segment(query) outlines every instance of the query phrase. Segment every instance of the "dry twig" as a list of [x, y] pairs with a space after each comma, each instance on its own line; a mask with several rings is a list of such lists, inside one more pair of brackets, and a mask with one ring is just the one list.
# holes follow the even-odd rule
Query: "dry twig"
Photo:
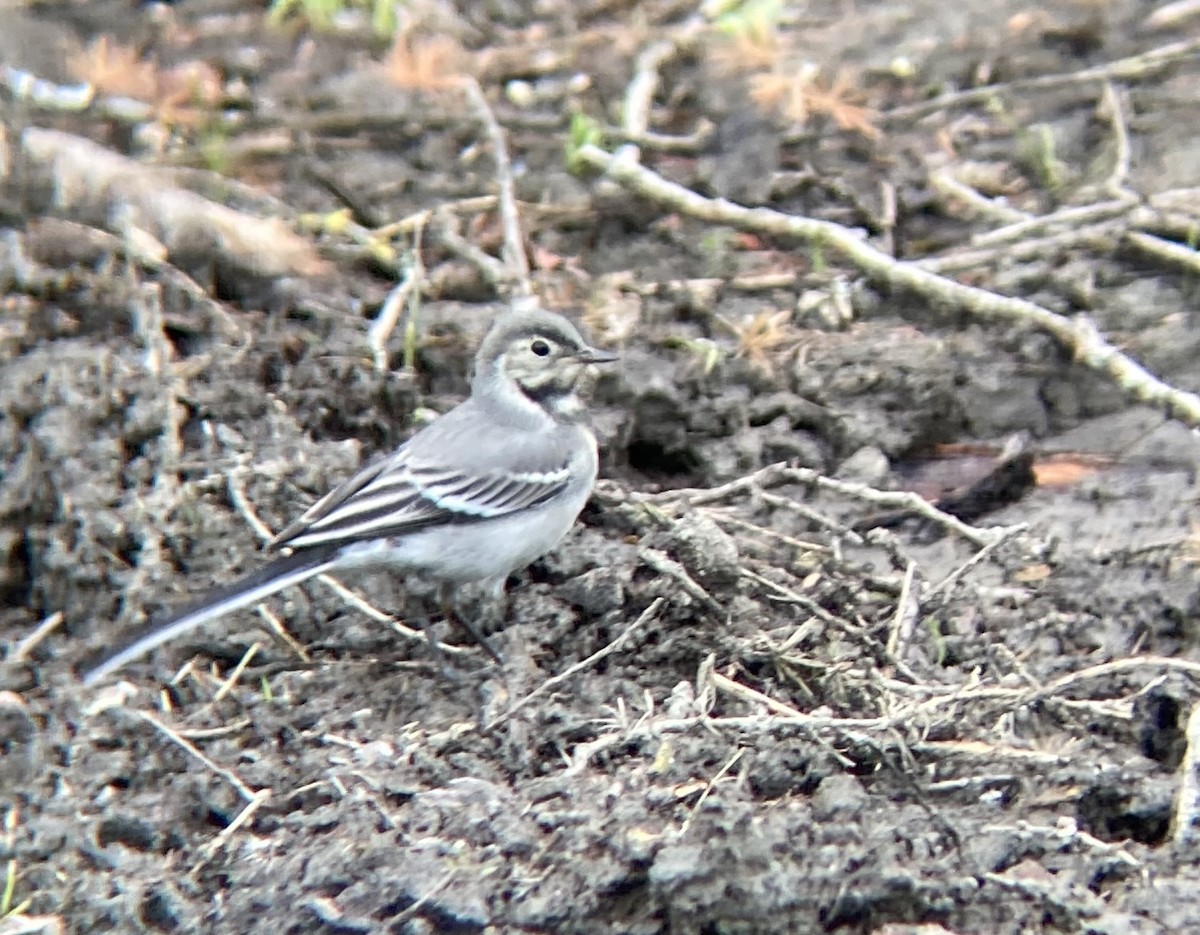
[[1195, 821], [1200, 808], [1200, 702], [1193, 706], [1188, 719], [1185, 733], [1187, 744], [1186, 751], [1179, 768], [1180, 783], [1172, 819], [1172, 838], [1176, 845], [1185, 845], [1193, 838]]
[[1004, 95], [1093, 82], [1105, 82], [1141, 78], [1166, 68], [1200, 50], [1200, 39], [1192, 38], [1172, 43], [1132, 56], [1105, 64], [1068, 73], [1045, 75], [947, 93], [927, 100], [894, 108], [881, 115], [886, 122], [906, 121], [952, 107], [981, 103]]
[[218, 833], [216, 837], [202, 848], [200, 858], [192, 867], [189, 873], [194, 876], [222, 849], [228, 845], [234, 834], [247, 824], [257, 812], [269, 799], [272, 793], [271, 789], [265, 788], [257, 791], [253, 797], [232, 821]]
[[784, 484], [814, 485], [821, 489], [836, 493], [889, 509], [901, 509], [912, 512], [939, 525], [982, 548], [999, 540], [1003, 541], [1024, 530], [1024, 525], [1010, 527], [976, 528], [940, 510], [915, 493], [899, 491], [881, 491], [863, 484], [833, 479], [808, 468], [789, 467], [786, 463], [776, 463], [730, 482], [711, 488], [681, 488], [653, 494], [636, 493], [628, 495], [633, 502], [664, 503], [683, 501], [693, 506], [724, 501], [736, 495], [749, 494], [761, 495], [764, 490]]
[[147, 712], [133, 709], [132, 713], [150, 725], [205, 766], [209, 770], [230, 784], [245, 801], [252, 802], [265, 790], [251, 790], [233, 771], [220, 766], [172, 728]]
[[472, 77], [463, 77], [462, 86], [473, 111], [484, 128], [491, 146], [496, 168], [499, 210], [504, 238], [502, 257], [509, 279], [509, 283], [516, 296], [530, 296], [533, 292], [529, 277], [529, 265], [516, 204], [515, 186], [504, 134], [477, 80]]
[[511, 718], [520, 710], [537, 698], [551, 691], [601, 660], [621, 649], [629, 639], [633, 633], [655, 618], [665, 602], [665, 598], [659, 597], [654, 600], [643, 612], [612, 641], [590, 656], [571, 666], [563, 672], [546, 680], [535, 689], [515, 703], [493, 721], [482, 729], [486, 732], [490, 732]]
[[26, 636], [17, 643], [9, 659], [13, 662], [22, 662], [26, 660], [43, 640], [57, 629], [65, 619], [62, 611], [56, 611], [44, 619]]
[[578, 159], [642, 195], [690, 216], [766, 235], [820, 243], [837, 250], [868, 275], [896, 289], [908, 289], [934, 302], [961, 308], [981, 318], [1019, 323], [1046, 331], [1070, 351], [1076, 361], [1106, 375], [1131, 398], [1156, 407], [1191, 427], [1200, 427], [1200, 397], [1164, 383], [1106, 341], [1088, 317], [1066, 318], [1028, 300], [1004, 296], [948, 279], [910, 262], [901, 262], [870, 245], [855, 232], [835, 223], [784, 214], [767, 208], [747, 208], [724, 199], [705, 197], [637, 164], [618, 161], [597, 146], [585, 143], [575, 152]]

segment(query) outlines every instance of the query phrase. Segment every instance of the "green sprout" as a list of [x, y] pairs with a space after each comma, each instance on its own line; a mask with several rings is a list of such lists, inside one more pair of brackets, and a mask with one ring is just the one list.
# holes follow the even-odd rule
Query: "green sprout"
[[720, 361], [727, 356], [727, 352], [716, 342], [708, 338], [690, 338], [676, 337], [668, 340], [668, 346], [680, 347], [688, 351], [698, 363], [702, 375], [706, 376], [710, 375]]
[[394, 36], [398, 28], [397, 5], [396, 0], [272, 0], [268, 14], [268, 21], [271, 25], [278, 26], [293, 18], [301, 18], [318, 31], [327, 31], [333, 28], [338, 17], [353, 8], [369, 11], [372, 30], [378, 37], [389, 38]]
[[1046, 124], [1035, 124], [1019, 134], [1018, 139], [1022, 160], [1030, 169], [1047, 190], [1053, 192], [1061, 188], [1066, 176], [1066, 167], [1058, 157], [1052, 128]]
[[771, 35], [776, 31], [784, 8], [783, 0], [718, 0], [705, 3], [703, 12], [718, 31], [732, 38], [745, 37], [753, 39]]
[[572, 117], [565, 146], [565, 160], [569, 171], [573, 174], [581, 174], [586, 166], [579, 157], [579, 151], [584, 145], [602, 146], [604, 138], [603, 130], [598, 122], [585, 114], [576, 112]]
[[925, 619], [925, 626], [929, 631], [935, 647], [935, 664], [939, 666], [944, 665], [946, 660], [947, 654], [946, 646], [941, 621], [936, 617], [930, 616]]

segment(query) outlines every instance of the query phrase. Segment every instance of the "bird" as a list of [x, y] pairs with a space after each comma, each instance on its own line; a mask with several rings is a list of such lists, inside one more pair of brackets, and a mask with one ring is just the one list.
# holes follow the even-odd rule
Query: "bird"
[[[509, 575], [552, 550], [574, 524], [593, 490], [598, 470], [597, 440], [589, 425], [583, 397], [599, 365], [618, 361], [617, 354], [591, 346], [566, 317], [528, 304], [505, 311], [494, 321], [477, 350], [469, 397], [390, 452], [370, 462], [315, 503], [267, 544], [270, 550], [287, 550], [261, 568], [159, 617], [82, 667], [82, 682], [91, 685], [170, 640], [318, 574], [364, 568], [386, 568], [425, 576], [446, 591], [465, 584], [478, 584], [499, 598]], [[470, 632], [498, 660], [486, 641], [468, 625]]]

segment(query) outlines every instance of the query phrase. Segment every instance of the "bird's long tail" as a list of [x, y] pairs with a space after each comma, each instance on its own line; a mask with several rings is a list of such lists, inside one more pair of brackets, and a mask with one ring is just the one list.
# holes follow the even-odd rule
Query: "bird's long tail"
[[259, 601], [287, 587], [329, 570], [337, 564], [338, 548], [318, 548], [300, 550], [277, 559], [241, 579], [212, 591], [199, 600], [151, 620], [146, 626], [84, 664], [80, 673], [85, 684], [93, 684], [122, 666], [140, 657], [159, 645], [226, 614]]

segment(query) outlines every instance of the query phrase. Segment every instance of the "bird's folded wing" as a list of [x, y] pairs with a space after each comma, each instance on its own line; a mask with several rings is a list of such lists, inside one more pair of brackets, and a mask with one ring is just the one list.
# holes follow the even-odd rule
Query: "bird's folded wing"
[[559, 493], [569, 483], [571, 474], [568, 461], [556, 461], [541, 470], [522, 470], [498, 465], [482, 470], [461, 466], [450, 466], [422, 458], [410, 448], [403, 448], [393, 456], [370, 464], [332, 491], [278, 535], [271, 545], [304, 548], [338, 542], [399, 535], [433, 524], [492, 519], [539, 504]]

